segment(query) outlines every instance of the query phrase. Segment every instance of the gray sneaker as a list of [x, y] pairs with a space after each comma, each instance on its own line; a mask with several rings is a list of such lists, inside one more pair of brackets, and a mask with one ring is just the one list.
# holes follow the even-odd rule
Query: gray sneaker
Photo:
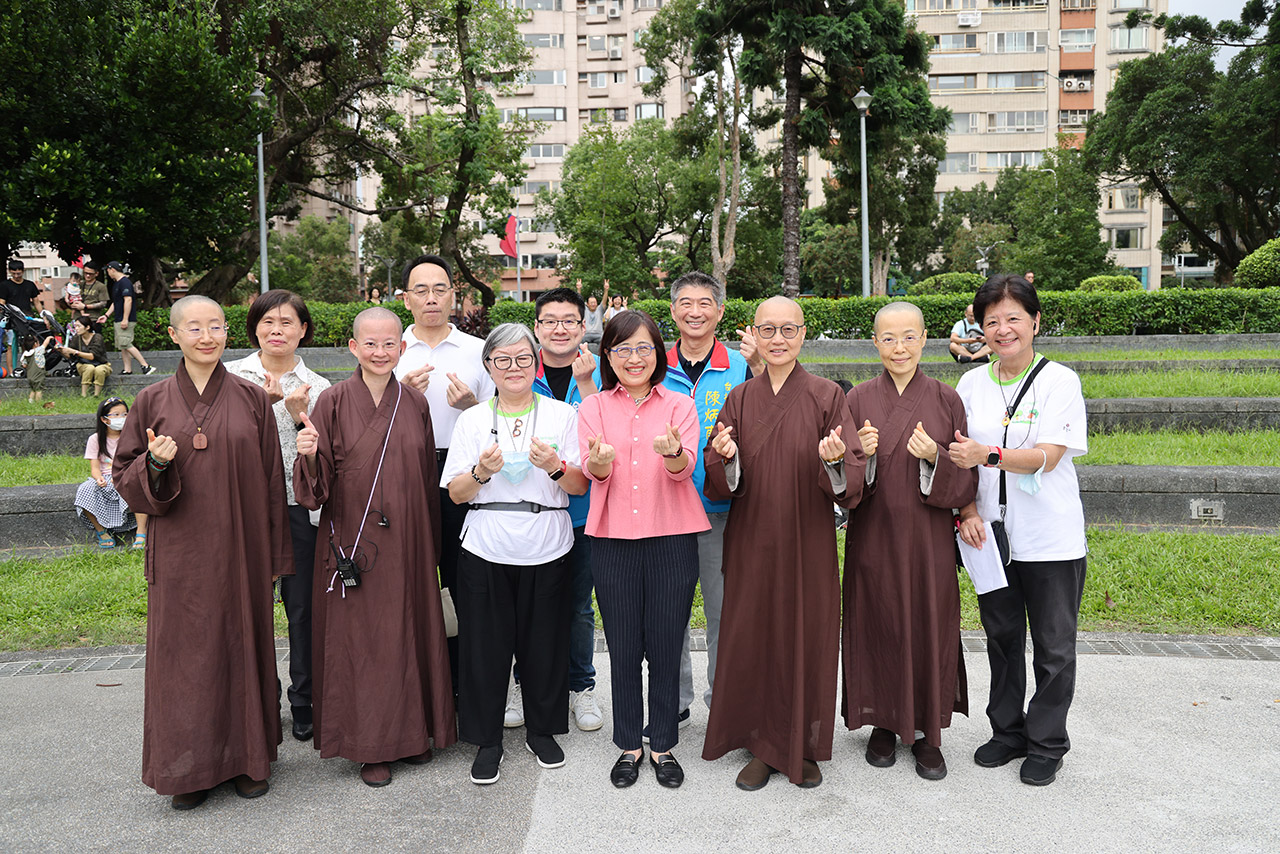
[[521, 687], [518, 682], [513, 684], [510, 689], [504, 716], [504, 728], [516, 728], [525, 725]]
[[588, 688], [581, 692], [570, 692], [569, 704], [570, 712], [574, 719], [576, 726], [582, 731], [597, 731], [603, 726], [603, 717], [592, 688]]

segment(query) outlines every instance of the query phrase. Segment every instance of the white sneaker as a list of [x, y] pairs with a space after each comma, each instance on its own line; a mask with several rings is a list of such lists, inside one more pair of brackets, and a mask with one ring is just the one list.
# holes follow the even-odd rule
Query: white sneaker
[[569, 708], [578, 728], [583, 731], [592, 731], [599, 730], [603, 724], [603, 717], [595, 697], [593, 688], [589, 688], [581, 692], [570, 692]]
[[523, 726], [525, 722], [521, 688], [519, 683], [513, 683], [508, 696], [504, 717], [504, 728], [515, 728]]

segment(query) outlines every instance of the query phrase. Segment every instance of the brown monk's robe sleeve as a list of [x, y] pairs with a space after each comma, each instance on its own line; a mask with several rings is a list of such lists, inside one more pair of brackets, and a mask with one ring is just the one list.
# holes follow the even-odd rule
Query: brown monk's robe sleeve
[[826, 437], [838, 426], [842, 426], [841, 437], [845, 444], [844, 468], [846, 487], [845, 492], [837, 496], [833, 488], [825, 466], [818, 452], [818, 442], [814, 443], [813, 455], [814, 465], [814, 474], [824, 493], [835, 503], [846, 508], [855, 508], [861, 499], [865, 485], [866, 459], [857, 436], [857, 426], [851, 415], [845, 395], [837, 384], [826, 382], [824, 398], [821, 402], [826, 419], [820, 436]]
[[295, 499], [299, 505], [313, 511], [319, 510], [329, 499], [335, 470], [333, 438], [336, 434], [336, 399], [341, 394], [340, 383], [321, 393], [309, 418], [318, 435], [315, 463], [316, 472], [313, 476], [307, 469], [303, 455], [299, 454], [296, 458], [292, 474]]
[[157, 404], [166, 392], [177, 394], [175, 380], [169, 379], [143, 390], [138, 396], [122, 431], [112, 465], [113, 485], [131, 510], [153, 516], [164, 516], [181, 493], [179, 465], [175, 458], [153, 484], [150, 478], [147, 465], [148, 442], [145, 430], [155, 421]]
[[947, 451], [948, 444], [958, 429], [962, 435], [968, 435], [966, 414], [963, 403], [957, 394], [945, 394], [951, 389], [945, 386], [936, 405], [937, 409], [948, 413], [950, 422], [946, 435], [942, 437], [930, 435], [938, 446], [938, 456], [934, 470], [931, 492], [927, 495], [917, 493], [921, 501], [928, 506], [950, 509], [962, 508], [975, 499], [978, 482], [978, 468], [961, 469], [952, 462]]
[[[740, 468], [735, 490], [730, 488], [725, 470], [724, 460], [712, 446], [711, 442], [718, 432], [718, 427], [713, 427], [712, 433], [703, 449], [705, 476], [703, 493], [709, 500], [722, 501], [743, 496], [749, 474]], [[733, 387], [717, 417], [717, 422], [733, 429], [731, 434], [741, 451], [741, 435], [740, 428], [744, 390], [750, 382], [745, 382]]]

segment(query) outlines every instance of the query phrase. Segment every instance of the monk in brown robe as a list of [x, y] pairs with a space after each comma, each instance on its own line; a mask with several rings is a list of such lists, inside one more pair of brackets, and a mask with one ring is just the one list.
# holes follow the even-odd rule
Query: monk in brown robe
[[880, 377], [854, 387], [847, 396], [867, 463], [863, 498], [850, 517], [845, 550], [842, 714], [849, 729], [873, 725], [865, 759], [877, 768], [895, 764], [896, 736], [912, 747], [918, 775], [928, 780], [942, 779], [948, 773], [940, 748], [940, 730], [949, 726], [953, 710], [968, 715], [967, 686], [960, 640], [960, 606], [955, 557], [953, 510], [973, 501], [977, 486], [976, 469], [964, 470], [952, 463], [945, 449], [956, 430], [968, 435], [964, 405], [954, 389], [923, 374], [918, 367], [926, 335], [922, 313], [911, 303], [893, 302], [878, 310], [872, 335], [886, 370]]
[[205, 296], [188, 296], [174, 303], [168, 333], [183, 351], [175, 376], [141, 390], [120, 439], [113, 465], [113, 483], [131, 508], [150, 517], [145, 557], [148, 603], [143, 740], [143, 781], [161, 794], [172, 795], [175, 809], [190, 809], [204, 802], [208, 790], [230, 779], [241, 797], [256, 797], [268, 791], [267, 779], [281, 739], [272, 603], [273, 579], [293, 572], [281, 456], [271, 401], [263, 389], [229, 374], [220, 362], [228, 334], [222, 307]]
[[834, 382], [808, 374], [796, 361], [805, 337], [804, 315], [797, 303], [783, 296], [762, 301], [755, 315], [754, 334], [767, 371], [730, 391], [704, 455], [707, 475], [703, 492], [712, 500], [733, 499], [726, 526], [724, 552], [724, 596], [715, 691], [702, 758], [713, 760], [736, 748], [747, 748], [754, 756], [737, 777], [737, 787], [750, 791], [764, 787], [772, 773], [784, 772], [793, 783], [809, 789], [821, 783], [818, 761], [830, 760], [834, 728], [840, 616], [838, 565], [832, 502], [852, 508], [861, 496], [865, 461], [855, 443], [846, 453], [844, 438], [857, 436], [843, 393]]
[[391, 310], [370, 307], [356, 316], [349, 348], [360, 364], [353, 375], [323, 392], [298, 435], [298, 457], [293, 471], [295, 495], [300, 505], [321, 510], [313, 593], [313, 677], [314, 745], [323, 758], [340, 756], [362, 764], [361, 779], [372, 787], [391, 783], [390, 762], [402, 760], [415, 765], [430, 761], [432, 745], [443, 748], [456, 741], [455, 715], [439, 586], [435, 571], [440, 545], [438, 527], [438, 475], [432, 426], [426, 398], [397, 382], [393, 372], [403, 349], [401, 321]]

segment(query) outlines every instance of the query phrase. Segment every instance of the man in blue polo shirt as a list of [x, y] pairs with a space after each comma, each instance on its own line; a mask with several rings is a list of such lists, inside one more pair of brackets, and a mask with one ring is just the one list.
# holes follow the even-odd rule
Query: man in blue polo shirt
[[[544, 292], [535, 302], [535, 332], [541, 347], [538, 368], [532, 388], [536, 393], [569, 403], [576, 409], [583, 399], [599, 390], [601, 379], [594, 357], [583, 343], [585, 306], [582, 296], [572, 289], [562, 287]], [[581, 496], [570, 496], [568, 509], [574, 529], [574, 545], [568, 556], [570, 568], [569, 709], [577, 727], [585, 732], [602, 728], [603, 717], [594, 694], [595, 670], [593, 665], [595, 618], [592, 601], [593, 582], [591, 573], [590, 542], [585, 534], [590, 492]], [[517, 672], [504, 719], [504, 726], [513, 727], [523, 725], [523, 711]]]
[[[668, 367], [664, 387], [693, 397], [705, 442], [712, 434], [720, 409], [732, 388], [762, 371], [763, 365], [756, 352], [756, 342], [749, 333], [738, 332], [742, 339], [739, 352], [729, 348], [716, 339], [716, 330], [725, 310], [725, 287], [711, 276], [695, 271], [679, 277], [671, 285], [671, 313], [681, 336], [667, 354]], [[702, 501], [712, 528], [698, 535], [699, 571], [705, 617], [708, 657], [707, 675], [709, 685], [703, 699], [709, 707], [712, 701], [723, 590], [722, 558], [724, 533], [730, 502], [709, 500], [703, 494]], [[692, 667], [687, 632], [682, 655], [679, 726], [686, 726], [690, 719], [689, 708], [694, 698]], [[696, 464], [693, 480], [700, 495], [703, 491], [705, 472], [701, 448], [691, 449]]]

